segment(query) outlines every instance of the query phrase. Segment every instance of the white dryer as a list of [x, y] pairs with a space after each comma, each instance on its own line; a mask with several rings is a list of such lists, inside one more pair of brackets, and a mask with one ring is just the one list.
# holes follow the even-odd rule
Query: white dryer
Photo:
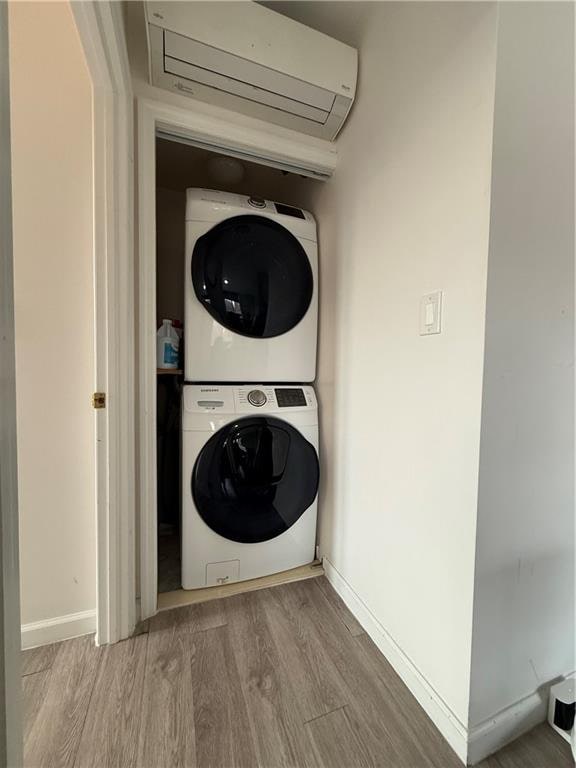
[[261, 199], [203, 189], [188, 189], [186, 211], [185, 303], [185, 379], [189, 382], [240, 382], [259, 381], [309, 382], [314, 381], [316, 368], [318, 279], [316, 223], [312, 215], [300, 209]]
[[264, 576], [310, 563], [315, 555], [317, 496], [319, 477], [317, 404], [313, 388], [308, 386], [246, 385], [239, 386], [185, 385], [183, 389], [182, 414], [182, 585], [184, 589], [194, 589]]

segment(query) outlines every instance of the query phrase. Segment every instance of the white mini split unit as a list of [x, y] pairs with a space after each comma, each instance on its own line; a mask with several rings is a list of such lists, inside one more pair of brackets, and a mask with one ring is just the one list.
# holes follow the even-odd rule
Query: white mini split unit
[[357, 79], [357, 50], [253, 2], [145, 2], [148, 41], [150, 80], [153, 85], [242, 113], [304, 133], [330, 140], [334, 139], [345, 121], [354, 99]]

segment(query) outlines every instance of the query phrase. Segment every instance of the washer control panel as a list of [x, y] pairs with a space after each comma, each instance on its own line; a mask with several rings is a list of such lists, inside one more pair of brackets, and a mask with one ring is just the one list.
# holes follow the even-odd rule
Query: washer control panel
[[253, 412], [257, 410], [261, 412], [280, 412], [291, 409], [298, 410], [305, 410], [318, 407], [312, 386], [278, 385], [248, 385], [234, 387], [237, 412], [242, 413]]
[[303, 411], [316, 410], [317, 402], [313, 387], [309, 385], [271, 385], [263, 384], [241, 385], [213, 385], [209, 384], [201, 385], [185, 384], [183, 390], [183, 412], [188, 413], [234, 414], [281, 413], [291, 411]]
[[258, 389], [254, 389], [249, 391], [247, 397], [249, 403], [254, 406], [258, 407], [262, 407], [267, 401], [267, 396], [262, 390]]
[[278, 407], [282, 408], [287, 407], [299, 407], [307, 405], [306, 399], [303, 388], [299, 387], [287, 387], [285, 388], [277, 388], [275, 391]]

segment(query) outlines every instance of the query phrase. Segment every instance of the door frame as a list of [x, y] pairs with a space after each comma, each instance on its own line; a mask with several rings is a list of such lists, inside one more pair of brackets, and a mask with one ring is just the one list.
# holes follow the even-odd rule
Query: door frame
[[131, 635], [136, 624], [135, 533], [136, 509], [135, 457], [134, 316], [133, 165], [133, 97], [121, 5], [116, 2], [70, 3], [93, 85], [93, 233], [95, 298], [95, 392], [105, 392], [106, 407], [95, 412], [96, 451], [97, 582], [97, 645], [112, 643]]
[[[130, 636], [138, 620], [151, 616], [157, 611], [156, 448], [156, 297], [155, 142], [157, 134], [212, 150], [321, 179], [328, 179], [336, 167], [337, 152], [333, 143], [309, 137], [225, 110], [181, 97], [182, 107], [163, 100], [137, 98], [137, 210], [134, 205], [134, 98], [121, 6], [116, 2], [70, 3], [93, 84], [94, 246], [96, 392], [106, 392], [106, 408], [96, 411], [97, 617], [97, 644], [112, 643]], [[138, 600], [136, 562], [139, 554], [140, 600]], [[149, 88], [153, 92], [165, 97], [161, 90]]]
[[312, 138], [222, 109], [181, 97], [179, 101], [187, 106], [177, 106], [168, 99], [164, 101], [142, 98], [137, 99], [138, 277], [138, 378], [139, 392], [138, 447], [140, 558], [140, 617], [144, 620], [157, 612], [157, 535], [156, 399], [156, 137], [160, 136], [242, 159], [294, 172], [317, 179], [327, 180], [336, 168], [337, 152], [334, 143]]
[[17, 767], [23, 764], [22, 713], [21, 700], [19, 546], [16, 414], [14, 305], [11, 166], [8, 3], [0, 3], [0, 755], [0, 764]]

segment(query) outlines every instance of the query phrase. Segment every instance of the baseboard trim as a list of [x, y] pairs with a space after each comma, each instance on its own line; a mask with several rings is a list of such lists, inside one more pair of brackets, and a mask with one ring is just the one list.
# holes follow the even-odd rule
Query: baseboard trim
[[[469, 730], [468, 745], [468, 765], [475, 765], [546, 720], [549, 697], [549, 689], [558, 678], [548, 684], [540, 687], [537, 691], [512, 704]], [[570, 673], [564, 677], [570, 677]]]
[[324, 558], [323, 563], [326, 576], [335, 590], [399, 675], [457, 755], [464, 765], [466, 764], [468, 748], [468, 738], [467, 729], [394, 640], [354, 590], [328, 559]]
[[90, 610], [21, 625], [21, 649], [28, 649], [96, 632], [96, 610]]

